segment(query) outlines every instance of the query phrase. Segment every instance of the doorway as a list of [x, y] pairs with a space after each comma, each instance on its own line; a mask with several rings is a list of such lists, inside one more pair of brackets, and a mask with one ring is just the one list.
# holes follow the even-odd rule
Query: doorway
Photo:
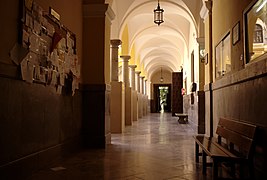
[[155, 112], [171, 112], [171, 84], [154, 84], [154, 92], [155, 108]]

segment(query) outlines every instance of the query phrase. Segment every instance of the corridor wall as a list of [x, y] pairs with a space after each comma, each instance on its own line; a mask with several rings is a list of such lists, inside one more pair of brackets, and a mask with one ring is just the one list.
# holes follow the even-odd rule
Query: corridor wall
[[[267, 116], [265, 112], [267, 105], [267, 72], [266, 67], [267, 59], [263, 59], [255, 62], [246, 64], [242, 57], [244, 53], [244, 44], [243, 13], [252, 0], [248, 1], [237, 0], [235, 1], [229, 1], [213, 0], [212, 19], [213, 61], [215, 64], [215, 49], [218, 44], [227, 33], [230, 33], [231, 38], [231, 54], [230, 58], [231, 62], [231, 71], [220, 78], [213, 77], [214, 82], [210, 83], [206, 82], [205, 88], [206, 134], [215, 135], [216, 128], [220, 117], [224, 117], [231, 118], [253, 124], [258, 125], [258, 133], [256, 138], [255, 147], [256, 145], [254, 160], [255, 179], [262, 179], [267, 178], [267, 173], [264, 171], [267, 164], [267, 147], [266, 143], [267, 133]], [[240, 22], [240, 40], [236, 43], [232, 43], [233, 29], [238, 22]], [[213, 76], [215, 73], [215, 66], [213, 63]], [[213, 114], [211, 118], [209, 117], [212, 110]], [[210, 104], [210, 98], [212, 98], [212, 104]], [[209, 42], [207, 38], [205, 42]]]
[[[35, 83], [31, 84], [22, 81], [20, 77], [20, 68], [11, 61], [10, 52], [19, 39], [19, 28], [20, 16], [22, 11], [21, 6], [24, 1], [9, 0], [11, 1], [0, 1], [1, 16], [0, 51], [0, 121], [0, 179], [22, 179], [34, 171], [39, 169], [59, 158], [80, 147], [81, 111], [80, 112], [82, 100], [78, 89], [73, 96], [58, 94], [54, 87], [44, 85]], [[74, 1], [68, 0], [64, 1], [40, 0], [36, 0], [43, 8], [46, 12], [51, 5], [61, 16], [61, 22], [75, 33], [77, 38], [77, 54], [81, 59], [82, 47], [82, 0]]]

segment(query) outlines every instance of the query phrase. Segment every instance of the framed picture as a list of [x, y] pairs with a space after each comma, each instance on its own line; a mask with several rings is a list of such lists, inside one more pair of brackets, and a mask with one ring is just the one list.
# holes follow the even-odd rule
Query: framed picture
[[237, 24], [233, 27], [232, 32], [232, 42], [234, 46], [240, 39], [240, 21], [237, 22], [239, 23], [235, 23]]

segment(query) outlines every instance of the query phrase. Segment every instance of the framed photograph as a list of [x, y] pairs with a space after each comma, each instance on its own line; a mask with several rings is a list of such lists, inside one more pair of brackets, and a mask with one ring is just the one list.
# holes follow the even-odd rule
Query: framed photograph
[[237, 22], [239, 23], [235, 23], [237, 24], [233, 27], [232, 32], [232, 42], [234, 46], [240, 39], [240, 21]]

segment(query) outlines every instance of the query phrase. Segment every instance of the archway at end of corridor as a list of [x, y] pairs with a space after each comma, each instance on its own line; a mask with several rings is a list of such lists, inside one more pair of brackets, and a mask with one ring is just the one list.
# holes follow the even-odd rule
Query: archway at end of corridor
[[151, 110], [151, 112], [157, 113], [162, 112], [171, 112], [171, 84], [154, 84], [154, 88], [153, 94], [154, 100], [154, 104]]

